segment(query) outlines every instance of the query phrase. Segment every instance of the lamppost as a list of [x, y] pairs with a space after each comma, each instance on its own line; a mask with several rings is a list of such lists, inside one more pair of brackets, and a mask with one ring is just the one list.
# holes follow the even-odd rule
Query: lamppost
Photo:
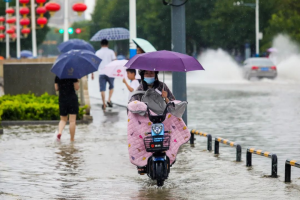
[[233, 3], [234, 6], [242, 6], [255, 8], [256, 12], [255, 17], [256, 36], [256, 55], [259, 55], [259, 40], [262, 39], [263, 36], [261, 32], [259, 32], [259, 0], [256, 0], [256, 1], [255, 5], [254, 3], [245, 3], [242, 1], [238, 1]]
[[132, 39], [135, 38], [136, 38], [137, 34], [136, 23], [136, 0], [129, 0], [129, 13], [130, 11], [129, 18], [130, 40], [129, 44], [130, 52], [130, 58], [137, 54], [136, 53], [137, 48], [135, 44]]

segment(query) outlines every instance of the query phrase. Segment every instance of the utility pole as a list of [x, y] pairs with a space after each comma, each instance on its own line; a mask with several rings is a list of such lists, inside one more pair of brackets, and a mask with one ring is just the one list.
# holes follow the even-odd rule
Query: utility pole
[[[9, 34], [6, 34], [6, 59], [9, 59], [10, 57], [10, 39]], [[6, 11], [9, 7], [9, 4], [10, 3], [6, 2]], [[10, 24], [6, 23], [6, 32], [9, 28], [9, 25]], [[9, 17], [8, 13], [7, 15], [6, 13], [6, 19], [10, 18]]]
[[256, 20], [255, 18], [256, 22], [256, 55], [259, 55], [259, 38], [260, 40], [259, 33], [259, 0], [256, 0]]
[[[186, 37], [185, 16], [185, 6], [184, 1], [187, 2], [184, 0], [174, 0], [172, 1], [171, 10], [171, 17], [172, 21], [171, 24], [172, 40], [171, 47], [172, 51], [173, 51], [185, 54], [186, 52]], [[186, 76], [186, 72], [173, 72], [172, 75], [173, 88], [172, 88], [174, 96], [178, 99], [182, 101], [187, 101], [187, 97]], [[183, 120], [187, 125], [187, 111], [186, 111], [183, 116]], [[194, 139], [194, 135], [192, 134], [190, 142], [193, 143]], [[174, 6], [176, 5], [182, 5], [180, 6]]]
[[35, 7], [35, 0], [31, 0], [31, 23], [32, 39], [32, 53], [34, 58], [38, 57], [37, 56], [37, 48], [36, 31], [36, 24]]
[[16, 47], [17, 53], [17, 59], [20, 59], [21, 46], [20, 39], [21, 41], [20, 35], [21, 37], [20, 30], [20, 4], [19, 0], [16, 0], [16, 21], [17, 37], [17, 43], [16, 41], [17, 49]]
[[129, 9], [130, 14], [129, 18], [130, 40], [129, 49], [130, 47], [130, 58], [131, 58], [135, 55], [136, 55], [137, 48], [135, 44], [132, 39], [137, 37], [136, 22], [136, 0], [129, 0]]
[[68, 10], [69, 12], [68, 8], [69, 0], [64, 0], [65, 4], [64, 5], [64, 42], [65, 42], [69, 40], [69, 34], [68, 30], [69, 24], [69, 15]]

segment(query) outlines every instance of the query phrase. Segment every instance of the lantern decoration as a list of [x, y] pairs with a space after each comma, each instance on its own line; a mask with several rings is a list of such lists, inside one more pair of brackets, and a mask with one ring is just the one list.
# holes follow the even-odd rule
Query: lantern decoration
[[20, 13], [23, 17], [24, 18], [28, 17], [27, 16], [30, 12], [29, 8], [25, 7], [21, 7], [23, 8], [20, 8]]
[[24, 8], [26, 5], [27, 4], [31, 1], [29, 0], [19, 0], [19, 1], [23, 6]]
[[40, 6], [44, 6], [42, 5], [47, 1], [45, 0], [36, 0], [36, 3], [40, 4]]
[[37, 20], [37, 24], [39, 24], [41, 28], [45, 27], [43, 26], [46, 25], [48, 21], [47, 18], [43, 17], [39, 17]]
[[14, 15], [15, 10], [12, 8], [8, 8], [8, 10], [7, 8], [5, 12], [10, 16], [12, 16], [13, 13]]
[[1, 33], [0, 34], [0, 41], [4, 41], [2, 40], [5, 39], [5, 34]]
[[59, 11], [60, 9], [60, 5], [58, 3], [52, 2], [48, 2], [45, 6], [46, 10], [49, 11], [50, 15], [53, 16], [55, 12]]
[[78, 13], [79, 16], [81, 16], [83, 12], [87, 9], [87, 6], [83, 3], [78, 3], [74, 4], [72, 8], [73, 8], [74, 11]]
[[16, 22], [16, 18], [12, 17], [14, 18], [10, 18], [6, 20], [6, 23], [10, 24], [14, 24]]
[[5, 18], [1, 16], [0, 19], [0, 41], [3, 41], [4, 37], [5, 39], [5, 34], [3, 33], [5, 30], [5, 25], [4, 27], [3, 22], [5, 22]]
[[5, 32], [10, 35], [15, 33], [15, 29], [9, 28], [11, 29], [9, 29]]
[[24, 26], [22, 27], [25, 28], [30, 24], [30, 20], [27, 18], [22, 18], [20, 21], [20, 25]]
[[29, 28], [23, 28], [21, 31], [21, 32], [24, 36], [26, 38], [31, 31]]
[[14, 33], [9, 36], [11, 37], [14, 42], [17, 36], [16, 33]]
[[3, 25], [4, 21], [5, 23], [5, 18], [2, 16], [0, 16], [0, 25]]
[[41, 15], [40, 16], [40, 17], [44, 17], [42, 16], [47, 12], [46, 8], [42, 6], [43, 7], [38, 7], [36, 10], [37, 14]]

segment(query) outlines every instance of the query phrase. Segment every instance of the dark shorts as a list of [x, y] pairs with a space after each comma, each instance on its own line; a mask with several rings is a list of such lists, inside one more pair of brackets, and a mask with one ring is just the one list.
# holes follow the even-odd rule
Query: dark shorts
[[73, 114], [78, 115], [79, 109], [79, 104], [77, 100], [72, 100], [74, 101], [67, 101], [59, 102], [60, 117], [61, 116], [68, 116], [69, 114]]
[[106, 85], [108, 81], [109, 84], [109, 90], [113, 89], [114, 87], [114, 78], [111, 78], [106, 75], [101, 75], [99, 76], [100, 92], [106, 91]]

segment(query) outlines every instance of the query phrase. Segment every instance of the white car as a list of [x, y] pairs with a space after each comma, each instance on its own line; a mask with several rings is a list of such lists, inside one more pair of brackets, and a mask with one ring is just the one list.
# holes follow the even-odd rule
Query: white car
[[277, 77], [277, 69], [276, 67], [270, 59], [266, 58], [249, 58], [244, 61], [244, 67], [243, 65], [244, 71], [244, 77], [249, 80], [254, 77], [257, 78], [261, 79], [262, 78], [268, 78], [273, 79]]

